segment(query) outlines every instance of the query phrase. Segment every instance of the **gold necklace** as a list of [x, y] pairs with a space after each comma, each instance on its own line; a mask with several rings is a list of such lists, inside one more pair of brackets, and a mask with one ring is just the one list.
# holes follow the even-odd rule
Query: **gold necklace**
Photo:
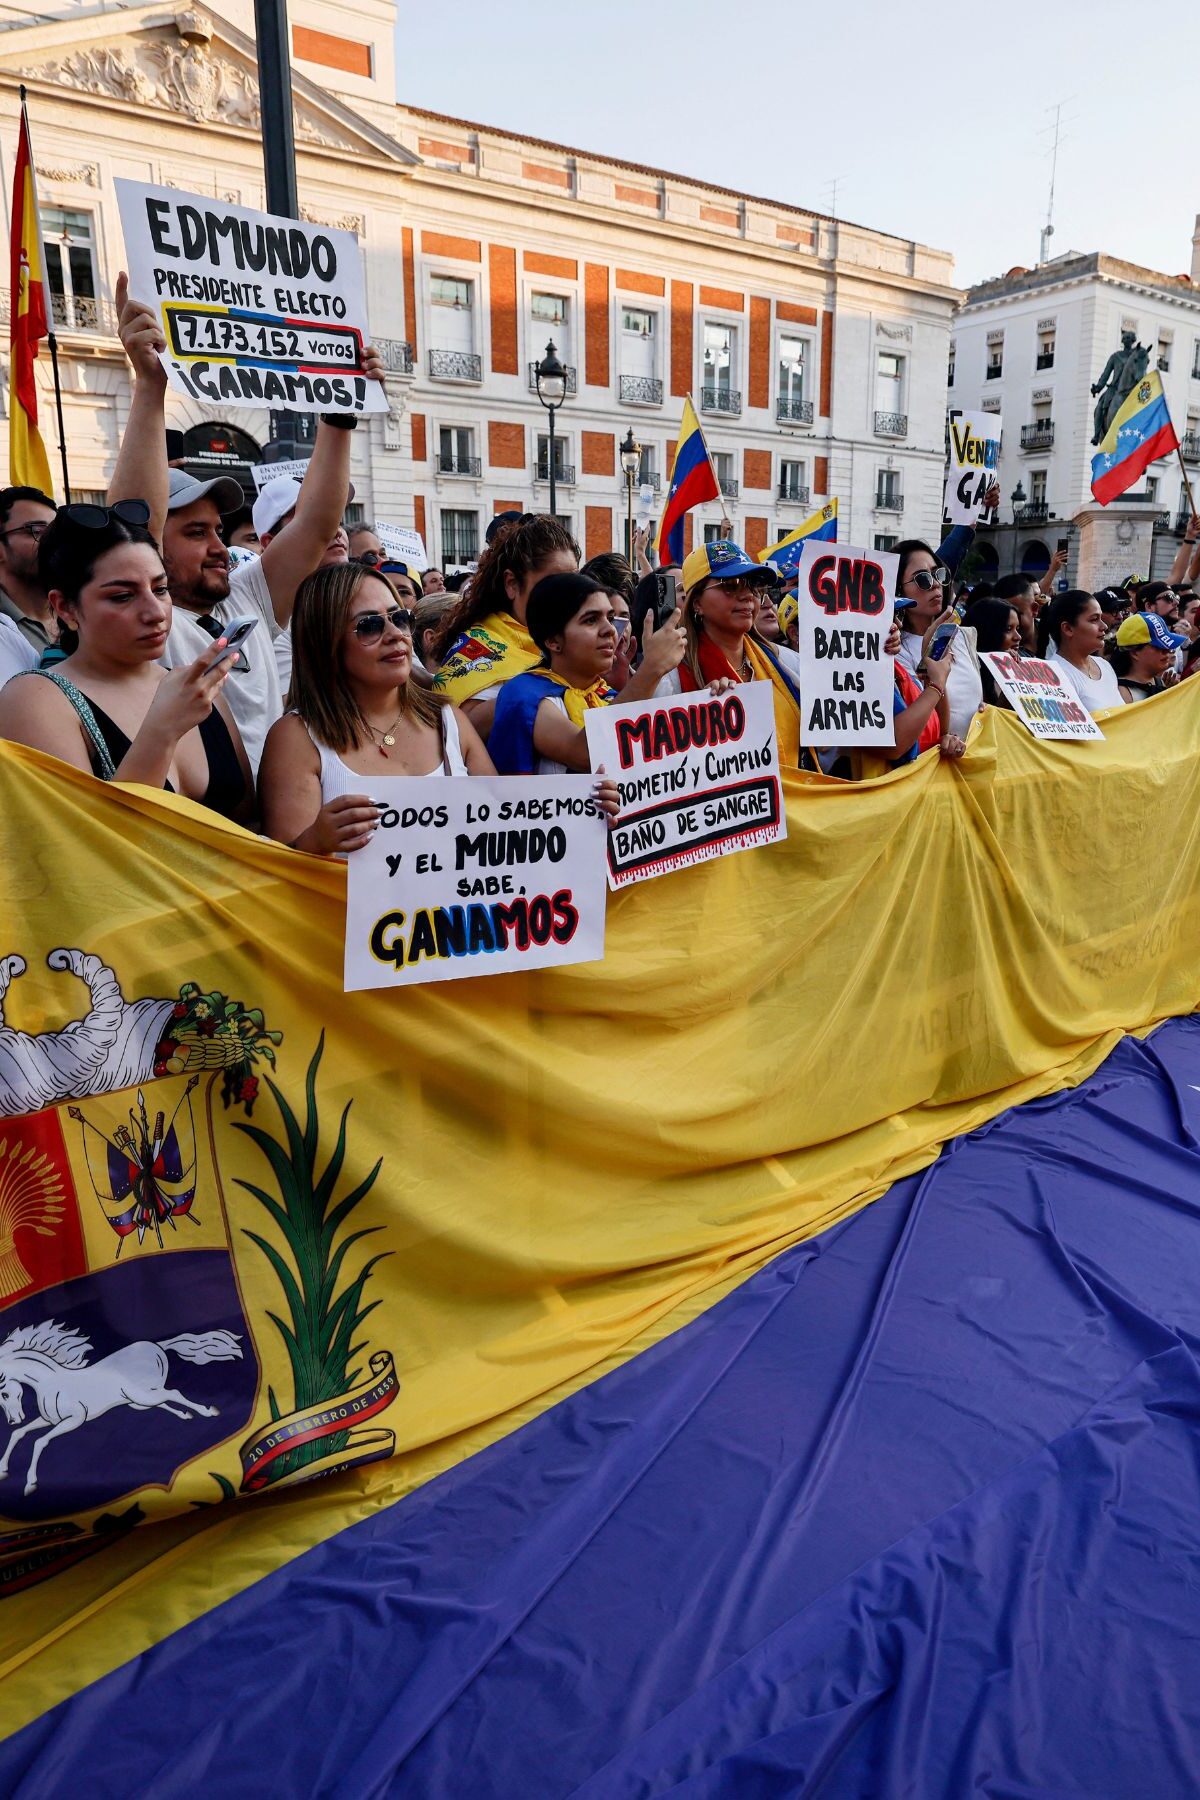
[[388, 758], [388, 747], [394, 746], [396, 741], [394, 733], [404, 714], [406, 709], [402, 709], [390, 727], [382, 733], [368, 721], [364, 721], [372, 735], [380, 740], [378, 746], [381, 756]]

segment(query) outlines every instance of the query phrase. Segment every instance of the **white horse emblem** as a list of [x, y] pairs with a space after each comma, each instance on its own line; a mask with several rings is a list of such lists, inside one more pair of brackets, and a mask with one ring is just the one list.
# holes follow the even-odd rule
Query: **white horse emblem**
[[[90, 1339], [67, 1327], [50, 1320], [12, 1331], [0, 1344], [0, 1410], [13, 1430], [0, 1463], [0, 1481], [7, 1477], [13, 1449], [26, 1434], [48, 1427], [33, 1449], [24, 1489], [26, 1496], [36, 1491], [38, 1465], [50, 1440], [66, 1435], [121, 1404], [140, 1412], [160, 1407], [177, 1417], [217, 1417], [220, 1409], [204, 1405], [165, 1385], [168, 1369], [168, 1351], [193, 1364], [242, 1358], [239, 1336], [221, 1329], [198, 1334], [184, 1333], [164, 1341], [135, 1341], [92, 1364]], [[31, 1388], [36, 1402], [37, 1415], [26, 1421], [23, 1387]]]

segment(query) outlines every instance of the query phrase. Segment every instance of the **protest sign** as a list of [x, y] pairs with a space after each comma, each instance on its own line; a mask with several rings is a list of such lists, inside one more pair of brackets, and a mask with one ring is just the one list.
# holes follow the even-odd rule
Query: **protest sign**
[[617, 780], [622, 800], [621, 814], [608, 839], [608, 880], [613, 889], [786, 836], [771, 685], [753, 681], [714, 698], [708, 691], [590, 709], [584, 717], [590, 760]]
[[997, 479], [1002, 421], [998, 413], [978, 412], [952, 408], [948, 414], [949, 459], [944, 504], [944, 516], [950, 524], [975, 524], [982, 515], [987, 491]]
[[353, 233], [265, 214], [204, 196], [120, 179], [116, 183], [132, 295], [157, 307], [168, 347], [160, 356], [171, 386], [204, 403], [307, 412], [369, 413], [388, 410], [383, 386], [362, 374], [367, 319], [362, 255]]
[[603, 957], [606, 891], [604, 878], [606, 823], [597, 803], [593, 775], [561, 777], [447, 779], [431, 783], [428, 778], [362, 778], [363, 787], [381, 806], [380, 823], [369, 845], [349, 855], [344, 979], [345, 991], [408, 985], [595, 960]]
[[303, 458], [251, 465], [251, 470], [256, 489], [259, 493], [267, 483], [278, 478], [289, 477], [302, 481], [310, 464], [307, 458]]
[[884, 648], [893, 619], [898, 563], [896, 555], [811, 540], [804, 542], [798, 567], [800, 686], [803, 705], [801, 741], [804, 746], [895, 746], [893, 707], [894, 664]]
[[980, 652], [981, 659], [989, 668], [1015, 713], [1035, 738], [1050, 740], [1103, 739], [1104, 735], [1093, 717], [1051, 663], [1037, 658], [998, 652]]
[[374, 529], [382, 544], [388, 560], [412, 564], [422, 571], [429, 566], [423, 536], [414, 530], [376, 521]]

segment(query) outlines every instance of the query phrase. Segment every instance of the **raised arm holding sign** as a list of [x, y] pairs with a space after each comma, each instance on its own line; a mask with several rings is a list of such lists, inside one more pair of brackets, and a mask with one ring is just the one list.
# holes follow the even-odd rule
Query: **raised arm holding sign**
[[947, 428], [949, 455], [944, 505], [945, 517], [951, 525], [975, 525], [990, 504], [989, 494], [996, 481], [1002, 424], [1000, 414], [951, 409], [948, 415]]

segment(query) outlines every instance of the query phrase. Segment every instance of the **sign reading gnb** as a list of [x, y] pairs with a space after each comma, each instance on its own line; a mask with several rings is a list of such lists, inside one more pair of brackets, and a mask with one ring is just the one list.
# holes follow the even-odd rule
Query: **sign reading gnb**
[[812, 746], [894, 746], [893, 663], [885, 648], [894, 608], [899, 559], [894, 554], [813, 542], [804, 544], [798, 570], [800, 684], [804, 716], [802, 743]]

